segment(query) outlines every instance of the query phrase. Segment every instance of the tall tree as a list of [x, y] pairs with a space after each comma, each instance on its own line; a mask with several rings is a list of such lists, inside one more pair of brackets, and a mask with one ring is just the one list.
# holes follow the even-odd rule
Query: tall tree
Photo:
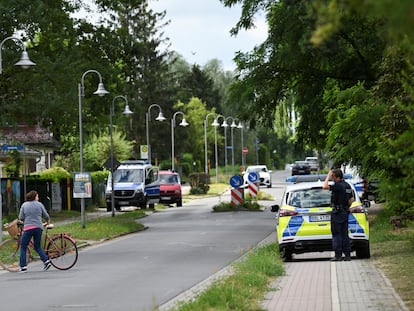
[[103, 33], [99, 40], [110, 63], [114, 64], [116, 75], [119, 81], [117, 86], [118, 92], [128, 94], [131, 109], [134, 113], [129, 134], [139, 144], [145, 143], [145, 113], [151, 104], [156, 103], [164, 108], [171, 107], [173, 103], [170, 99], [172, 92], [170, 83], [167, 59], [169, 53], [168, 50], [161, 51], [160, 45], [169, 38], [163, 38], [161, 30], [165, 12], [155, 12], [149, 8], [147, 0], [125, 0], [119, 1], [97, 0], [96, 2], [100, 8], [108, 17], [103, 20], [103, 26], [107, 24], [109, 30]]

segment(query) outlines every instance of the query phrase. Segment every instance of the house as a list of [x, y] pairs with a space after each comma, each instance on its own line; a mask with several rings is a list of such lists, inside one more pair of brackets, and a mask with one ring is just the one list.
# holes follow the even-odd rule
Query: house
[[22, 161], [20, 172], [28, 174], [35, 172], [40, 172], [51, 167], [53, 162], [54, 155], [54, 151], [60, 147], [60, 143], [53, 137], [53, 133], [43, 128], [38, 124], [33, 126], [23, 125], [21, 124], [16, 126], [4, 127], [0, 129], [0, 171], [2, 177], [7, 177], [7, 173], [4, 167], [13, 162], [13, 152], [18, 152]]

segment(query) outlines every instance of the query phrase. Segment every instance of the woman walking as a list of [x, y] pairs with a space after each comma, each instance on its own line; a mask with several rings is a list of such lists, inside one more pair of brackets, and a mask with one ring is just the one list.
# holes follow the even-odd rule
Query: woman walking
[[27, 272], [26, 257], [27, 248], [30, 241], [33, 238], [34, 249], [39, 255], [44, 264], [43, 270], [45, 271], [50, 268], [51, 264], [47, 255], [41, 246], [41, 242], [43, 227], [43, 222], [42, 224], [43, 217], [47, 222], [48, 226], [50, 223], [50, 217], [43, 204], [39, 201], [39, 197], [36, 191], [32, 190], [26, 194], [26, 200], [21, 207], [18, 219], [24, 223], [23, 234], [21, 239], [20, 258], [20, 272]]

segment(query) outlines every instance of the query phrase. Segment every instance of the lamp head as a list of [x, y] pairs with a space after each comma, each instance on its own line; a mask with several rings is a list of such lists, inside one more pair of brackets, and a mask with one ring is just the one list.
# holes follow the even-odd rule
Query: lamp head
[[101, 96], [103, 96], [107, 94], [109, 94], [109, 93], [105, 88], [103, 83], [101, 82], [100, 82], [97, 89], [93, 94]]
[[36, 64], [30, 60], [28, 54], [26, 50], [25, 49], [22, 53], [20, 60], [14, 65], [19, 66], [20, 66], [24, 69], [28, 69], [31, 66], [35, 66]]
[[154, 120], [159, 121], [163, 121], [167, 119], [164, 117], [162, 112], [160, 111], [156, 119]]
[[222, 127], [226, 127], [224, 128], [228, 127], [228, 125], [226, 120], [224, 120], [221, 126]]
[[217, 118], [214, 118], [214, 120], [212, 124], [212, 126], [217, 127], [220, 125], [218, 122]]
[[179, 125], [183, 127], [185, 127], [189, 125], [189, 124], [185, 119], [184, 117]]
[[123, 112], [124, 115], [130, 115], [134, 113], [130, 110], [130, 108], [128, 104], [127, 103]]

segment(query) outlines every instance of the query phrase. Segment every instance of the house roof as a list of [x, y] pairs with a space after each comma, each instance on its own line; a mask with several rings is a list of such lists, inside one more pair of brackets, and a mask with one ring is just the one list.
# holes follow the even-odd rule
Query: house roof
[[16, 141], [22, 144], [29, 146], [43, 146], [51, 148], [60, 148], [60, 143], [53, 137], [53, 133], [43, 128], [38, 125], [31, 126], [25, 125], [18, 125], [16, 126], [4, 127], [0, 129], [0, 136], [5, 142], [9, 142]]

